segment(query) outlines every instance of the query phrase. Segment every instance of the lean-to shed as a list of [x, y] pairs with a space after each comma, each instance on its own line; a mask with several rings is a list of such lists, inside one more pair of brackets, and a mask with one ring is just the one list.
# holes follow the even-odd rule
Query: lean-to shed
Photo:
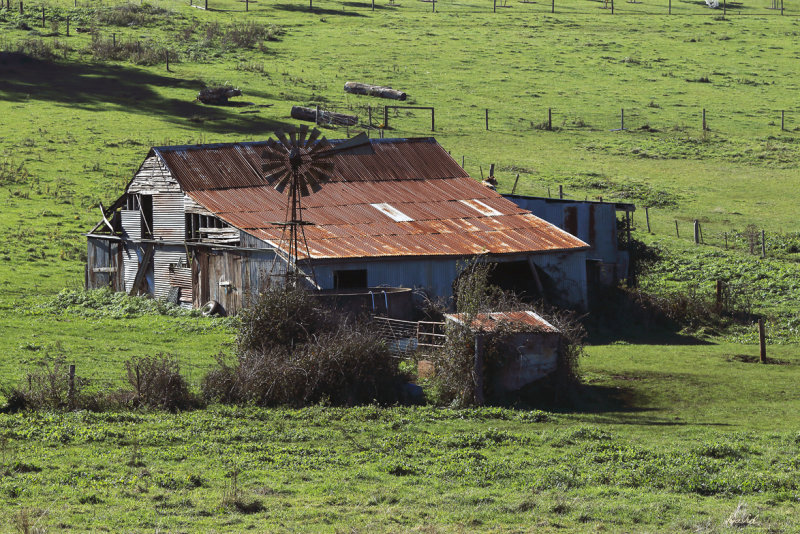
[[[449, 296], [461, 262], [481, 254], [526, 287], [552, 288], [565, 303], [584, 308], [587, 296], [585, 258], [586, 243], [527, 211], [471, 178], [433, 138], [372, 140], [370, 154], [341, 154], [328, 158], [333, 164], [332, 179], [316, 193], [302, 199], [308, 255], [303, 245], [298, 266], [311, 275], [317, 289], [347, 289], [383, 286], [425, 289], [431, 297]], [[228, 313], [237, 313], [249, 295], [279, 280], [286, 267], [287, 243], [283, 242], [281, 222], [286, 220], [287, 197], [269, 186], [260, 169], [264, 142], [153, 147], [121, 197], [103, 213], [104, 218], [88, 235], [87, 288], [110, 286], [118, 290], [169, 298], [188, 306], [200, 306], [213, 299]]]

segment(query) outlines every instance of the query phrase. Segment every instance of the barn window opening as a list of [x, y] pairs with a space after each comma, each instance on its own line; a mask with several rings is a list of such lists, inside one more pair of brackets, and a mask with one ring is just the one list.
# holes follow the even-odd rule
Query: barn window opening
[[368, 287], [367, 280], [367, 269], [361, 269], [359, 270], [346, 270], [334, 271], [333, 277], [334, 279], [334, 289], [345, 289], [364, 288]]
[[142, 232], [144, 237], [152, 238], [153, 218], [153, 200], [151, 195], [139, 195], [139, 201], [143, 222], [143, 227]]

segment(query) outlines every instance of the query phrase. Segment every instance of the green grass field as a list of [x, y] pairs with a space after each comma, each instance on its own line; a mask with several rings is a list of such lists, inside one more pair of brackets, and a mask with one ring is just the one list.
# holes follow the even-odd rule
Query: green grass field
[[[374, 127], [383, 121], [382, 100], [343, 93], [345, 80], [384, 84], [409, 92], [408, 104], [436, 107], [436, 132], [424, 112], [391, 113], [385, 136], [435, 136], [475, 178], [497, 163], [501, 192], [508, 192], [519, 172], [518, 193], [544, 195], [563, 185], [568, 197], [634, 201], [636, 238], [664, 249], [662, 259], [641, 282], [651, 292], [679, 289], [711, 294], [716, 277], [727, 277], [744, 287], [753, 311], [767, 316], [772, 366], [751, 363], [758, 352], [751, 326], [710, 333], [619, 332], [588, 348], [582, 366], [585, 385], [576, 410], [544, 416], [522, 410], [439, 411], [433, 408], [264, 410], [213, 409], [178, 415], [161, 413], [0, 415], [0, 531], [19, 531], [26, 520], [51, 530], [165, 531], [321, 530], [326, 531], [620, 531], [635, 532], [798, 531], [798, 338], [800, 329], [797, 201], [800, 113], [797, 103], [798, 5], [787, 2], [783, 17], [766, 0], [709, 11], [704, 2], [667, 2], [616, 3], [614, 16], [599, 2], [542, 3], [504, 2], [494, 14], [488, 1], [430, 2], [351, 2], [277, 3], [211, 0], [209, 12], [176, 2], [160, 2], [127, 20], [111, 8], [48, 1], [43, 29], [40, 3], [25, 3], [26, 15], [0, 9], [0, 48], [56, 56], [28, 61], [0, 57], [0, 385], [18, 384], [30, 369], [57, 362], [77, 363], [79, 376], [117, 384], [124, 377], [124, 360], [139, 355], [174, 352], [193, 385], [234, 339], [230, 322], [137, 311], [60, 310], [57, 292], [82, 287], [86, 232], [99, 220], [99, 205], [115, 201], [152, 145], [262, 139], [289, 120], [289, 107], [299, 103], [358, 115], [365, 126], [372, 105]], [[193, 99], [204, 84], [227, 82], [242, 89], [247, 106], [206, 107]], [[768, 232], [768, 259], [749, 254], [741, 234], [749, 224]], [[136, 42], [154, 55], [115, 60], [101, 59], [112, 39], [129, 48]], [[702, 221], [706, 245], [689, 243], [693, 219]], [[244, 23], [261, 25], [269, 31], [248, 45]], [[652, 235], [645, 233], [642, 208], [650, 205]], [[345, 128], [327, 128], [328, 138], [346, 137]], [[554, 130], [542, 129], [550, 107]], [[620, 128], [620, 109], [625, 108], [625, 132]]]

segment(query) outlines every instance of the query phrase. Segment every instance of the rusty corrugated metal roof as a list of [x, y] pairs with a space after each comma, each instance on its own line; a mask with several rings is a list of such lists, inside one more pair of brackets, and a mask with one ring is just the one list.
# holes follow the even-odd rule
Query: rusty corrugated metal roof
[[[557, 333], [560, 331], [539, 315], [532, 311], [512, 311], [510, 312], [498, 312], [482, 313], [476, 314], [472, 321], [471, 329], [476, 331], [491, 332], [496, 330], [500, 324], [505, 323], [518, 324], [523, 325], [537, 332], [550, 333]], [[463, 324], [466, 319], [464, 314], [445, 314], [446, 318], [457, 322]]]
[[[302, 219], [315, 224], [304, 228], [311, 255], [314, 259], [386, 256], [428, 256], [523, 253], [583, 249], [586, 243], [533, 215], [470, 177], [433, 138], [418, 139], [372, 139], [373, 154], [339, 155], [328, 158], [333, 164], [332, 179], [318, 192], [302, 199]], [[286, 221], [287, 196], [274, 190], [259, 173], [263, 142], [216, 145], [160, 147], [152, 149], [162, 160], [186, 193], [195, 201], [229, 224], [277, 246], [283, 229], [270, 223]], [[405, 220], [397, 221], [378, 207], [385, 204], [400, 212]]]

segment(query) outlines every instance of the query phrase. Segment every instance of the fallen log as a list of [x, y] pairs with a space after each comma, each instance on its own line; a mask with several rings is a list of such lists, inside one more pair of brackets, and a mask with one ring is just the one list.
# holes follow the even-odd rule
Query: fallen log
[[401, 91], [395, 90], [389, 87], [373, 85], [355, 82], [347, 82], [344, 86], [344, 91], [350, 93], [393, 99], [403, 101], [407, 99], [407, 94]]
[[320, 124], [329, 124], [345, 126], [355, 126], [358, 122], [358, 117], [356, 116], [343, 114], [320, 110], [318, 115], [317, 109], [299, 106], [293, 106], [291, 110], [291, 117], [295, 119], [313, 122]]
[[208, 87], [201, 90], [198, 94], [197, 99], [204, 104], [217, 105], [224, 105], [228, 103], [229, 98], [243, 95], [240, 89], [227, 86], [218, 86], [216, 87]]

